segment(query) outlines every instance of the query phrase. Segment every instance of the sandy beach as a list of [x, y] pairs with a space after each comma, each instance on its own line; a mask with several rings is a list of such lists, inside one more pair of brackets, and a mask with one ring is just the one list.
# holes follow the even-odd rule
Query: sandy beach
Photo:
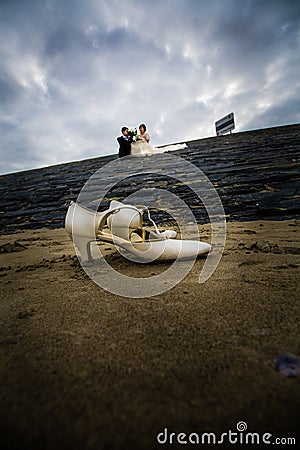
[[[197, 282], [204, 259], [198, 259], [189, 275], [173, 289], [155, 297], [138, 299], [122, 298], [105, 291], [89, 279], [79, 264], [72, 243], [64, 229], [51, 229], [26, 230], [2, 235], [0, 243], [1, 311], [1, 447], [21, 449], [147, 449], [164, 447], [157, 440], [157, 435], [167, 429], [169, 433], [223, 433], [237, 430], [237, 422], [246, 422], [248, 432], [271, 433], [270, 442], [283, 437], [299, 437], [298, 416], [300, 401], [300, 378], [286, 378], [273, 369], [273, 357], [282, 354], [300, 355], [299, 326], [299, 288], [300, 220], [253, 222], [233, 222], [228, 224], [226, 248], [219, 266], [211, 278], [203, 285]], [[140, 265], [126, 260], [107, 244], [104, 250], [116, 269], [140, 276], [152, 276], [164, 268], [163, 264]], [[208, 226], [200, 226], [203, 241], [208, 235]]]

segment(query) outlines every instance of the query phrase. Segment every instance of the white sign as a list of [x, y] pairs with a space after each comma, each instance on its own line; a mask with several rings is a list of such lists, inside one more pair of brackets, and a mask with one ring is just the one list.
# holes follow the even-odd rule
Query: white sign
[[215, 122], [216, 132], [217, 135], [220, 135], [232, 130], [235, 128], [234, 119], [234, 115], [235, 114], [231, 113], [226, 116], [222, 118]]

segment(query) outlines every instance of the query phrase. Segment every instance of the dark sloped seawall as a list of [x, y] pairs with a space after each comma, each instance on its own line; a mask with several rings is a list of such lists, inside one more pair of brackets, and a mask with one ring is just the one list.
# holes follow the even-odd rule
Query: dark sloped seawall
[[[224, 136], [190, 141], [187, 148], [172, 153], [193, 163], [206, 174], [215, 187], [221, 199], [228, 220], [246, 221], [263, 219], [270, 220], [279, 220], [299, 218], [300, 204], [299, 198], [300, 178], [300, 124], [230, 134]], [[2, 232], [8, 232], [20, 229], [34, 229], [43, 227], [54, 228], [64, 227], [64, 219], [69, 202], [75, 199], [88, 178], [98, 169], [108, 162], [114, 160], [117, 155], [98, 158], [0, 176], [0, 190], [1, 202], [0, 223]], [[190, 205], [199, 223], [207, 221], [204, 208], [196, 206], [197, 198], [193, 198], [192, 192], [173, 181], [164, 182], [163, 175], [156, 180], [156, 187], [167, 188], [180, 197]], [[145, 186], [151, 179], [145, 180], [145, 177], [137, 177], [125, 183], [115, 186], [102, 206], [106, 207], [111, 197], [121, 200], [129, 194]], [[151, 158], [155, 165], [155, 157]]]

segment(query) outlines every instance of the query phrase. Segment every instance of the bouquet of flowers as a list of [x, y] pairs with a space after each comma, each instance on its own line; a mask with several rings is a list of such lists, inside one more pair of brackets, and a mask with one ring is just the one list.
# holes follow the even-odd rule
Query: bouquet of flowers
[[136, 128], [132, 128], [128, 130], [128, 135], [131, 140], [134, 140], [136, 138], [137, 134], [137, 130]]

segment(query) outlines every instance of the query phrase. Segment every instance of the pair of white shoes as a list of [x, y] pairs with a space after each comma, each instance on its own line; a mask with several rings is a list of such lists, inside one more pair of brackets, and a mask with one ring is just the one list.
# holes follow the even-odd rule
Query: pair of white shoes
[[[83, 262], [92, 260], [90, 245], [92, 241], [106, 242], [113, 244], [119, 249], [121, 254], [131, 260], [142, 263], [160, 260], [170, 260], [195, 258], [199, 255], [208, 253], [211, 249], [210, 244], [194, 240], [188, 240], [176, 239], [177, 234], [175, 230], [171, 230], [159, 231], [155, 223], [151, 218], [148, 208], [144, 206], [139, 206], [127, 205], [117, 201], [111, 201], [109, 209], [103, 212], [99, 213], [82, 206], [72, 201], [68, 209], [65, 221], [65, 229], [72, 238], [80, 253], [82, 263]], [[148, 216], [156, 231], [149, 231], [143, 227], [143, 213], [147, 212]]]

